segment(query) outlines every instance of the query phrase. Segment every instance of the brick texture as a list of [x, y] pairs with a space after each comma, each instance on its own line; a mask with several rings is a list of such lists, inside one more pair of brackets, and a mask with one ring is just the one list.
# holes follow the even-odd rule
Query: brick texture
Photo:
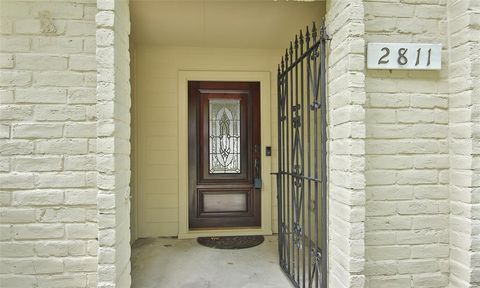
[[[328, 47], [329, 163], [329, 287], [480, 287], [480, 160], [479, 111], [480, 93], [480, 5], [478, 0], [329, 0], [327, 4], [326, 23], [331, 40]], [[130, 155], [129, 14], [127, 0], [23, 1], [1, 0], [0, 8], [0, 287], [130, 287], [129, 210]], [[443, 44], [442, 71], [378, 71], [365, 69], [365, 43], [370, 42], [430, 42]]]
[[365, 118], [364, 55], [365, 43], [363, 37], [364, 32], [363, 17], [363, 3], [359, 0], [340, 0], [336, 1], [327, 1], [326, 23], [329, 35], [332, 39], [329, 44], [328, 59], [328, 77], [329, 133], [329, 220], [329, 287], [364, 287], [365, 282], [364, 271], [364, 262], [365, 179], [364, 175], [365, 161]]
[[[0, 102], [1, 106], [0, 153], [0, 268], [0, 287], [96, 287], [97, 251], [86, 247], [97, 247], [96, 173], [95, 164], [96, 123], [95, 106], [95, 101], [86, 101], [95, 98], [95, 80], [90, 76], [96, 74], [95, 63], [90, 62], [94, 54], [85, 44], [95, 40], [95, 24], [90, 15], [96, 9], [94, 0], [67, 1], [19, 1], [1, 0], [0, 5]], [[73, 159], [90, 159], [94, 162], [80, 170], [72, 164]], [[41, 24], [41, 14], [50, 13], [52, 22], [49, 30]]]
[[369, 42], [441, 43], [443, 48], [442, 55], [442, 70], [438, 72], [387, 70], [368, 70], [366, 76], [366, 198], [365, 247], [366, 261], [365, 272], [368, 287], [447, 287], [449, 268], [449, 196], [448, 192], [449, 174], [448, 129], [448, 70], [447, 13], [445, 1], [406, 1], [402, 0], [384, 1], [365, 0], [365, 39]]
[[130, 62], [129, 47], [130, 20], [127, 0], [98, 0], [97, 4], [98, 12], [96, 16], [97, 34], [96, 62], [98, 71], [97, 85], [97, 146], [98, 196], [97, 202], [99, 215], [98, 223], [99, 237], [98, 287], [104, 288], [123, 287], [130, 287], [131, 280], [130, 273], [130, 168], [129, 164], [130, 148], [130, 114], [129, 110], [131, 105], [129, 80], [130, 76], [129, 60]]
[[478, 159], [480, 152], [478, 129], [479, 116], [480, 88], [480, 2], [472, 0], [457, 1], [451, 0], [446, 2], [448, 10], [450, 49], [449, 110], [450, 186], [450, 287], [476, 287], [480, 286], [480, 218], [480, 199], [478, 192], [480, 184]]

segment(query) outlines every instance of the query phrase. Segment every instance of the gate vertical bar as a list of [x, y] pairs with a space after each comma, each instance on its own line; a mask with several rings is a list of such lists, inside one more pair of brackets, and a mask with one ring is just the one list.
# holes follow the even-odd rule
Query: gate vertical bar
[[[282, 188], [283, 196], [282, 194], [283, 201], [282, 205], [283, 213], [282, 220], [283, 230], [284, 250], [284, 255], [283, 264], [285, 269], [288, 270], [287, 261], [289, 261], [289, 248], [288, 223], [286, 220], [287, 215], [286, 215], [288, 199], [284, 190], [287, 185], [286, 179], [284, 174], [280, 174], [282, 181]], [[285, 160], [287, 157], [286, 144], [287, 138], [286, 131], [287, 133], [287, 128], [286, 124], [287, 120], [287, 98], [288, 98], [286, 94], [288, 86], [287, 82], [288, 78], [283, 75], [282, 77], [283, 81], [282, 88], [283, 97], [282, 120], [282, 146], [283, 150], [281, 152], [283, 157], [282, 160], [282, 171], [286, 171], [286, 164]], [[285, 69], [288, 65], [287, 59], [288, 55], [285, 53]]]
[[278, 157], [277, 190], [279, 245], [278, 249], [280, 266], [295, 287], [326, 288], [327, 282], [327, 250], [328, 246], [327, 223], [327, 156], [326, 85], [325, 42], [327, 38], [324, 25], [318, 31], [314, 22], [310, 34], [308, 26], [304, 37], [302, 31], [291, 43], [278, 67], [277, 85], [278, 95]]
[[[288, 186], [290, 190], [288, 194], [290, 197], [289, 205], [291, 213], [291, 217], [289, 217], [289, 224], [291, 228], [290, 232], [291, 236], [291, 244], [292, 242], [291, 251], [292, 252], [291, 259], [292, 271], [291, 271], [293, 278], [295, 282], [295, 267], [296, 261], [295, 256], [294, 219], [295, 215], [294, 206], [294, 185], [293, 180], [291, 176], [292, 168], [294, 165], [293, 157], [294, 153], [293, 149], [293, 124], [294, 118], [292, 109], [294, 104], [293, 91], [294, 84], [293, 79], [293, 68], [289, 70], [289, 86], [290, 90], [288, 95], [291, 100], [291, 105], [286, 107], [290, 108], [289, 109], [289, 116], [290, 121], [287, 122], [289, 129], [288, 151], [286, 152], [290, 153], [289, 158], [289, 165], [287, 167], [290, 173], [287, 177], [289, 184]], [[290, 67], [293, 67], [293, 51], [292, 42], [290, 42]]]
[[[281, 89], [282, 82], [280, 76], [283, 69], [283, 57], [280, 65], [278, 65], [277, 74], [277, 107], [278, 105], [277, 114], [277, 120], [278, 130], [277, 134], [278, 140], [278, 151], [282, 151], [282, 120], [281, 122], [282, 114], [282, 87]], [[277, 222], [277, 230], [279, 235], [279, 239], [283, 237], [282, 224], [283, 211], [282, 210], [282, 201], [281, 196], [283, 195], [282, 190], [282, 180], [281, 176], [277, 173], [275, 173], [276, 177], [277, 189], [277, 215], [278, 213]], [[283, 250], [284, 246], [282, 241], [279, 241], [278, 249], [279, 259], [283, 259]], [[281, 160], [280, 156], [277, 163], [278, 169], [280, 172], [282, 168]]]
[[[293, 157], [294, 161], [293, 166], [294, 170], [293, 171], [295, 175], [298, 173], [299, 159], [299, 149], [298, 145], [299, 129], [299, 116], [298, 109], [299, 111], [298, 86], [298, 65], [296, 65], [294, 70], [295, 72], [295, 105], [293, 105], [292, 114], [294, 114], [294, 129], [293, 146]], [[298, 229], [300, 225], [299, 215], [301, 207], [299, 203], [301, 196], [299, 195], [300, 191], [298, 184], [298, 177], [295, 177], [293, 183], [294, 181], [294, 187], [295, 199], [294, 204], [295, 214], [293, 220], [295, 223], [295, 238], [297, 254], [297, 283], [300, 283], [300, 274], [301, 276], [300, 267], [300, 240], [299, 235], [302, 233]], [[296, 35], [294, 45], [295, 61], [299, 60], [298, 59], [298, 39]]]
[[[318, 147], [318, 133], [317, 124], [318, 96], [317, 85], [316, 81], [318, 72], [316, 68], [317, 66], [317, 54], [318, 45], [316, 45], [314, 50], [312, 50], [312, 55], [309, 57], [313, 57], [313, 64], [314, 68], [312, 77], [313, 93], [314, 93], [313, 102], [310, 108], [314, 111], [313, 115], [314, 127], [314, 147]], [[315, 254], [314, 255], [315, 264], [314, 268], [315, 274], [312, 280], [317, 279], [315, 282], [315, 288], [319, 288], [318, 285], [318, 276], [319, 272], [318, 261], [318, 242], [319, 237], [318, 224], [319, 221], [318, 208], [319, 193], [318, 188], [318, 182], [315, 182], [315, 196], [315, 214], [314, 212], [315, 220], [314, 218], [315, 226], [315, 250], [310, 252]], [[314, 149], [314, 175], [315, 179], [318, 179], [318, 156], [317, 149]], [[314, 43], [316, 43], [317, 31], [316, 26], [314, 21], [312, 28], [312, 38]]]
[[[302, 245], [302, 287], [305, 288], [306, 279], [306, 275], [305, 268], [306, 270], [305, 241], [306, 237], [304, 236], [306, 231], [305, 226], [305, 180], [301, 178], [302, 202], [302, 225], [303, 229]], [[300, 94], [301, 100], [300, 107], [301, 133], [301, 137], [302, 149], [305, 149], [304, 136], [305, 136], [304, 123], [304, 68], [303, 63], [304, 59], [301, 57], [300, 66], [300, 83], [301, 81]], [[303, 54], [304, 46], [304, 42], [302, 30], [300, 30], [299, 45], [300, 43], [300, 53]], [[305, 173], [305, 165], [304, 157], [305, 153], [302, 150], [301, 161], [302, 173]]]
[[[308, 166], [308, 173], [307, 175], [310, 179], [312, 175], [311, 168], [311, 137], [310, 133], [311, 129], [311, 123], [310, 119], [311, 115], [311, 110], [307, 108], [307, 124], [308, 152], [307, 156]], [[312, 184], [310, 180], [308, 182], [308, 238], [310, 239], [312, 234], [311, 223], [311, 211], [313, 206], [311, 205], [312, 193], [311, 194]], [[309, 262], [308, 277], [310, 278], [312, 274], [312, 257], [311, 253], [312, 249], [312, 241], [308, 240], [308, 264]], [[308, 80], [311, 77], [308, 69], [307, 72], [307, 104], [310, 103], [310, 86]], [[307, 25], [306, 30], [306, 50], [308, 51], [310, 47], [310, 37], [309, 28]], [[310, 64], [310, 57], [307, 56], [307, 62], [306, 64], [308, 68]], [[310, 280], [308, 286], [310, 288], [311, 288]]]
[[[285, 134], [286, 132], [284, 145], [285, 151], [285, 160], [286, 162], [284, 166], [285, 171], [288, 171], [290, 167], [290, 144], [290, 136], [289, 129], [290, 131], [289, 119], [290, 121], [289, 112], [289, 96], [288, 89], [290, 85], [288, 81], [288, 71], [290, 70], [285, 69], [285, 106]], [[287, 234], [286, 236], [287, 242], [287, 265], [289, 273], [291, 273], [291, 264], [290, 243], [292, 242], [290, 239], [291, 230], [290, 221], [290, 193], [286, 192], [290, 190], [290, 180], [287, 176], [287, 174], [284, 176], [286, 184], [284, 187], [286, 188], [284, 192], [286, 198], [285, 205], [287, 212], [287, 217], [284, 222], [287, 225], [285, 230]], [[290, 67], [288, 60], [288, 47], [285, 51], [285, 63], [287, 67]]]
[[321, 111], [322, 117], [322, 129], [321, 138], [322, 148], [321, 146], [322, 153], [321, 164], [322, 200], [321, 204], [322, 226], [322, 246], [321, 244], [322, 252], [322, 280], [321, 278], [322, 287], [327, 287], [327, 274], [326, 272], [328, 268], [328, 257], [326, 257], [328, 248], [327, 221], [328, 221], [327, 214], [328, 216], [327, 205], [327, 191], [328, 187], [327, 176], [327, 134], [327, 112], [326, 107], [327, 103], [326, 98], [326, 50], [325, 52], [326, 47], [325, 42], [328, 37], [326, 33], [326, 27], [322, 24], [321, 31], [320, 51], [321, 55], [320, 72], [321, 73], [320, 84]]

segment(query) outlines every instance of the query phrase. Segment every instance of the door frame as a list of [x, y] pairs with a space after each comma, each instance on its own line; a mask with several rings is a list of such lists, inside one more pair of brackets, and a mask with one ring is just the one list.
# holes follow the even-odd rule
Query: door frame
[[[264, 235], [272, 235], [272, 192], [271, 165], [272, 157], [265, 155], [266, 146], [271, 146], [271, 88], [271, 73], [262, 71], [178, 71], [178, 133], [179, 157], [178, 166], [179, 216], [179, 229], [178, 238], [180, 239], [210, 236]], [[188, 211], [189, 207], [188, 203], [188, 81], [227, 81], [250, 82], [260, 82], [260, 107], [261, 121], [260, 125], [261, 143], [261, 149], [262, 153], [261, 160], [262, 189], [261, 194], [261, 226], [258, 228], [222, 228], [195, 230], [190, 230], [188, 223]]]

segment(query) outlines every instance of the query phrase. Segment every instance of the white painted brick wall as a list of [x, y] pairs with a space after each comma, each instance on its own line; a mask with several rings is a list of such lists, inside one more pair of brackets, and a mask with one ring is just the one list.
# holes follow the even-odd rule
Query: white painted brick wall
[[[0, 122], [0, 187], [0, 287], [97, 287], [97, 239], [98, 233], [96, 203], [95, 157], [96, 119], [91, 117], [91, 110], [95, 111], [96, 95], [94, 51], [86, 45], [95, 41], [95, 23], [92, 15], [96, 12], [95, 0], [79, 0], [74, 3], [65, 1], [21, 1], [1, 0], [0, 5]], [[42, 33], [39, 14], [44, 11], [50, 11], [57, 33]]]
[[471, 0], [457, 1], [447, 0], [450, 38], [450, 92], [449, 121], [450, 131], [449, 135], [450, 155], [450, 201], [451, 214], [450, 219], [450, 287], [480, 287], [480, 236], [479, 225], [480, 197], [478, 197], [479, 178], [480, 172], [478, 168], [479, 143], [477, 130], [479, 120], [478, 107], [480, 100], [480, 75], [479, 71], [480, 63], [480, 3]]
[[327, 82], [330, 130], [329, 157], [329, 242], [329, 287], [364, 287], [365, 283], [364, 270], [364, 261], [365, 179], [364, 175], [365, 159], [365, 113], [363, 107], [365, 103], [364, 78], [364, 55], [365, 43], [363, 39], [363, 4], [361, 0], [339, 0], [337, 1], [327, 1], [326, 23], [329, 35], [332, 39], [329, 44], [328, 57], [328, 69]]
[[366, 74], [366, 90], [367, 94], [366, 125], [366, 230], [365, 234], [367, 287], [447, 287], [449, 282], [449, 200], [448, 185], [449, 179], [448, 128], [448, 73], [447, 10], [445, 1], [406, 1], [402, 0], [384, 1], [365, 0], [365, 39], [370, 42], [417, 42], [442, 43], [444, 49], [442, 53], [442, 72], [368, 70]]
[[129, 110], [131, 105], [129, 80], [130, 74], [129, 61], [130, 61], [128, 36], [130, 32], [128, 1], [124, 0], [98, 0], [96, 5], [99, 11], [96, 16], [97, 38], [96, 60], [98, 71], [97, 101], [96, 110], [98, 120], [97, 127], [97, 162], [99, 194], [97, 200], [99, 215], [98, 221], [99, 229], [99, 244], [98, 287], [104, 288], [123, 287], [130, 287], [131, 282], [130, 271], [130, 201], [129, 197], [130, 171], [129, 157], [130, 153], [130, 114]]
[[[480, 161], [478, 136], [480, 81], [480, 28], [480, 3], [476, 0], [332, 0], [327, 2], [327, 26], [330, 34], [328, 84], [330, 116], [330, 259], [330, 287], [480, 287], [480, 200], [478, 196]], [[129, 207], [129, 111], [130, 103], [128, 37], [129, 31], [128, 0], [32, 1], [0, 0], [0, 206], [0, 285], [8, 287], [130, 287]], [[365, 41], [408, 42], [439, 42], [444, 45], [443, 70], [439, 72], [365, 71]], [[51, 13], [56, 32], [42, 33], [38, 14], [45, 11]]]

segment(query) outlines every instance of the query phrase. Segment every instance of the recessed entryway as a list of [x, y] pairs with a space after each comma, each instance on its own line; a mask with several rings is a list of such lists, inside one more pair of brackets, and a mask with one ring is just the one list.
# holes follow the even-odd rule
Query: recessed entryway
[[[323, 17], [325, 9], [325, 2], [223, 1], [134, 1], [130, 3], [132, 19], [131, 49], [132, 61], [132, 137], [132, 225], [133, 239], [148, 237], [169, 236], [192, 237], [188, 230], [188, 213], [184, 196], [188, 194], [188, 151], [187, 138], [188, 122], [187, 99], [187, 81], [260, 81], [261, 112], [261, 162], [262, 186], [261, 231], [255, 234], [269, 234], [277, 232], [276, 218], [275, 182], [270, 173], [276, 171], [277, 158], [276, 143], [277, 114], [276, 109], [277, 66], [289, 42], [300, 29]], [[266, 146], [272, 147], [272, 156], [265, 156]], [[237, 233], [252, 233], [243, 229]], [[222, 231], [231, 235], [234, 231]]]
[[[279, 117], [278, 111], [277, 78], [282, 57], [299, 30], [322, 18], [325, 10], [325, 2], [227, 1], [154, 1], [133, 1], [131, 6], [132, 16], [132, 92], [134, 148], [132, 152], [133, 188], [132, 223], [133, 239], [139, 239], [134, 248], [147, 238], [164, 237], [192, 238], [208, 236], [269, 235], [277, 233], [281, 225], [277, 225], [278, 211], [286, 208], [277, 204], [277, 182], [271, 172], [279, 171], [278, 127]], [[269, 277], [275, 276], [279, 283], [266, 281], [252, 276], [251, 287], [289, 287], [289, 283], [279, 268], [278, 247], [269, 240], [273, 259], [257, 251], [238, 251], [253, 257], [237, 259], [245, 262], [237, 267], [247, 267], [256, 273], [268, 271]], [[231, 283], [231, 272], [227, 268], [225, 278], [197, 279], [193, 282], [167, 283], [168, 287], [203, 287], [238, 287], [224, 284]], [[153, 261], [163, 262], [158, 269], [188, 280], [187, 275], [175, 274], [177, 260], [188, 262], [181, 254]], [[152, 277], [141, 273], [143, 262], [150, 263], [147, 256], [132, 260], [140, 269], [133, 268], [134, 286], [138, 272], [146, 278]], [[202, 258], [214, 257], [220, 252], [207, 250]], [[148, 246], [145, 256], [156, 251], [154, 245]], [[191, 252], [193, 259], [198, 250], [180, 246]], [[257, 261], [259, 257], [272, 260], [262, 264]], [[237, 251], [227, 251], [227, 255], [236, 255]], [[199, 275], [210, 274], [200, 268]], [[312, 40], [309, 45], [314, 45], [315, 39], [312, 29]], [[239, 281], [239, 285], [250, 283]], [[174, 243], [193, 243], [178, 241]]]

